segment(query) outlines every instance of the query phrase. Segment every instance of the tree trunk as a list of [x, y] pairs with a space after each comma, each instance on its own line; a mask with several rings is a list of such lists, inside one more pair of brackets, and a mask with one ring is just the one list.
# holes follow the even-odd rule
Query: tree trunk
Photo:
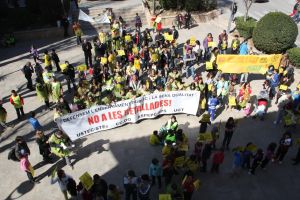
[[153, 15], [155, 15], [155, 10], [156, 4], [156, 0], [153, 0]]

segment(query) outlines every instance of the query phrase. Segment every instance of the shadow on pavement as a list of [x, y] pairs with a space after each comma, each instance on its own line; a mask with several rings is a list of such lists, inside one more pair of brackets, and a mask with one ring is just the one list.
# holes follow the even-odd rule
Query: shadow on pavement
[[[28, 181], [25, 181], [23, 182], [10, 193], [8, 197], [5, 198], [5, 200], [9, 200], [18, 199], [22, 197], [24, 195], [32, 190], [35, 185], [36, 184], [33, 184]], [[15, 194], [16, 193], [18, 194]]]

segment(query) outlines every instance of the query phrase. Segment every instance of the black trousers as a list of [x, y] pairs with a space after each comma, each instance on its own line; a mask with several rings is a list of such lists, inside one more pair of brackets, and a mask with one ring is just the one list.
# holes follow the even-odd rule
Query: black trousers
[[230, 131], [230, 132], [225, 131], [225, 133], [223, 141], [223, 146], [224, 148], [226, 144], [226, 147], [228, 147], [230, 143], [233, 133], [233, 132]]
[[21, 116], [21, 113], [23, 117], [25, 114], [23, 108], [23, 106], [19, 108], [15, 108], [15, 109], [19, 120]]
[[61, 72], [61, 68], [60, 67], [59, 62], [55, 62], [57, 61], [53, 62], [55, 63], [57, 70], [57, 72]]
[[27, 80], [27, 88], [33, 90], [33, 86], [32, 79], [31, 77], [25, 77]]
[[30, 181], [34, 181], [34, 179], [31, 173], [32, 172], [26, 171], [27, 176], [29, 180]]
[[191, 200], [192, 198], [192, 196], [193, 192], [184, 192], [184, 200]]
[[69, 93], [70, 91], [71, 93], [71, 83], [73, 86], [74, 90], [76, 90], [76, 86], [74, 78], [70, 78], [69, 76], [66, 76], [67, 84]]
[[295, 163], [298, 164], [300, 161], [300, 148], [299, 146], [298, 151], [295, 159]]
[[158, 180], [158, 185], [160, 189], [161, 187], [161, 176], [152, 176], [152, 185], [155, 185], [156, 181], [156, 177]]
[[85, 62], [86, 66], [91, 67], [92, 67], [92, 54], [90, 53], [86, 53], [84, 54], [85, 58]]

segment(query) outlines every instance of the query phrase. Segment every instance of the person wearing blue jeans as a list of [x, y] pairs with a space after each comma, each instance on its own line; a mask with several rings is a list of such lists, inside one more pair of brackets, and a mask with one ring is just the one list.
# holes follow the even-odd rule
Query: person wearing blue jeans
[[214, 122], [215, 116], [217, 105], [219, 105], [219, 101], [215, 95], [213, 95], [213, 96], [209, 98], [208, 103], [208, 112], [210, 115], [210, 119], [211, 123], [213, 120]]

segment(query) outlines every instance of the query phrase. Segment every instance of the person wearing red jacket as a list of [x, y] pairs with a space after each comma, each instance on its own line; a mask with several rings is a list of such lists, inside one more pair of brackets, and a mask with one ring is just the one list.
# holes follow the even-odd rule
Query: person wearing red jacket
[[10, 102], [14, 107], [16, 111], [18, 118], [19, 120], [21, 117], [21, 113], [23, 117], [25, 115], [24, 112], [23, 108], [24, 102], [23, 98], [19, 95], [17, 93], [15, 90], [12, 90], [11, 93], [12, 94], [10, 98]]
[[224, 149], [220, 149], [220, 150], [216, 152], [213, 156], [213, 161], [211, 169], [211, 173], [215, 173], [213, 172], [219, 173], [219, 166], [223, 163], [224, 159]]
[[187, 171], [182, 182], [182, 187], [184, 195], [184, 200], [191, 200], [192, 198], [193, 193], [195, 189], [194, 184], [193, 184], [195, 180], [193, 177], [193, 172], [189, 170], [190, 171]]

